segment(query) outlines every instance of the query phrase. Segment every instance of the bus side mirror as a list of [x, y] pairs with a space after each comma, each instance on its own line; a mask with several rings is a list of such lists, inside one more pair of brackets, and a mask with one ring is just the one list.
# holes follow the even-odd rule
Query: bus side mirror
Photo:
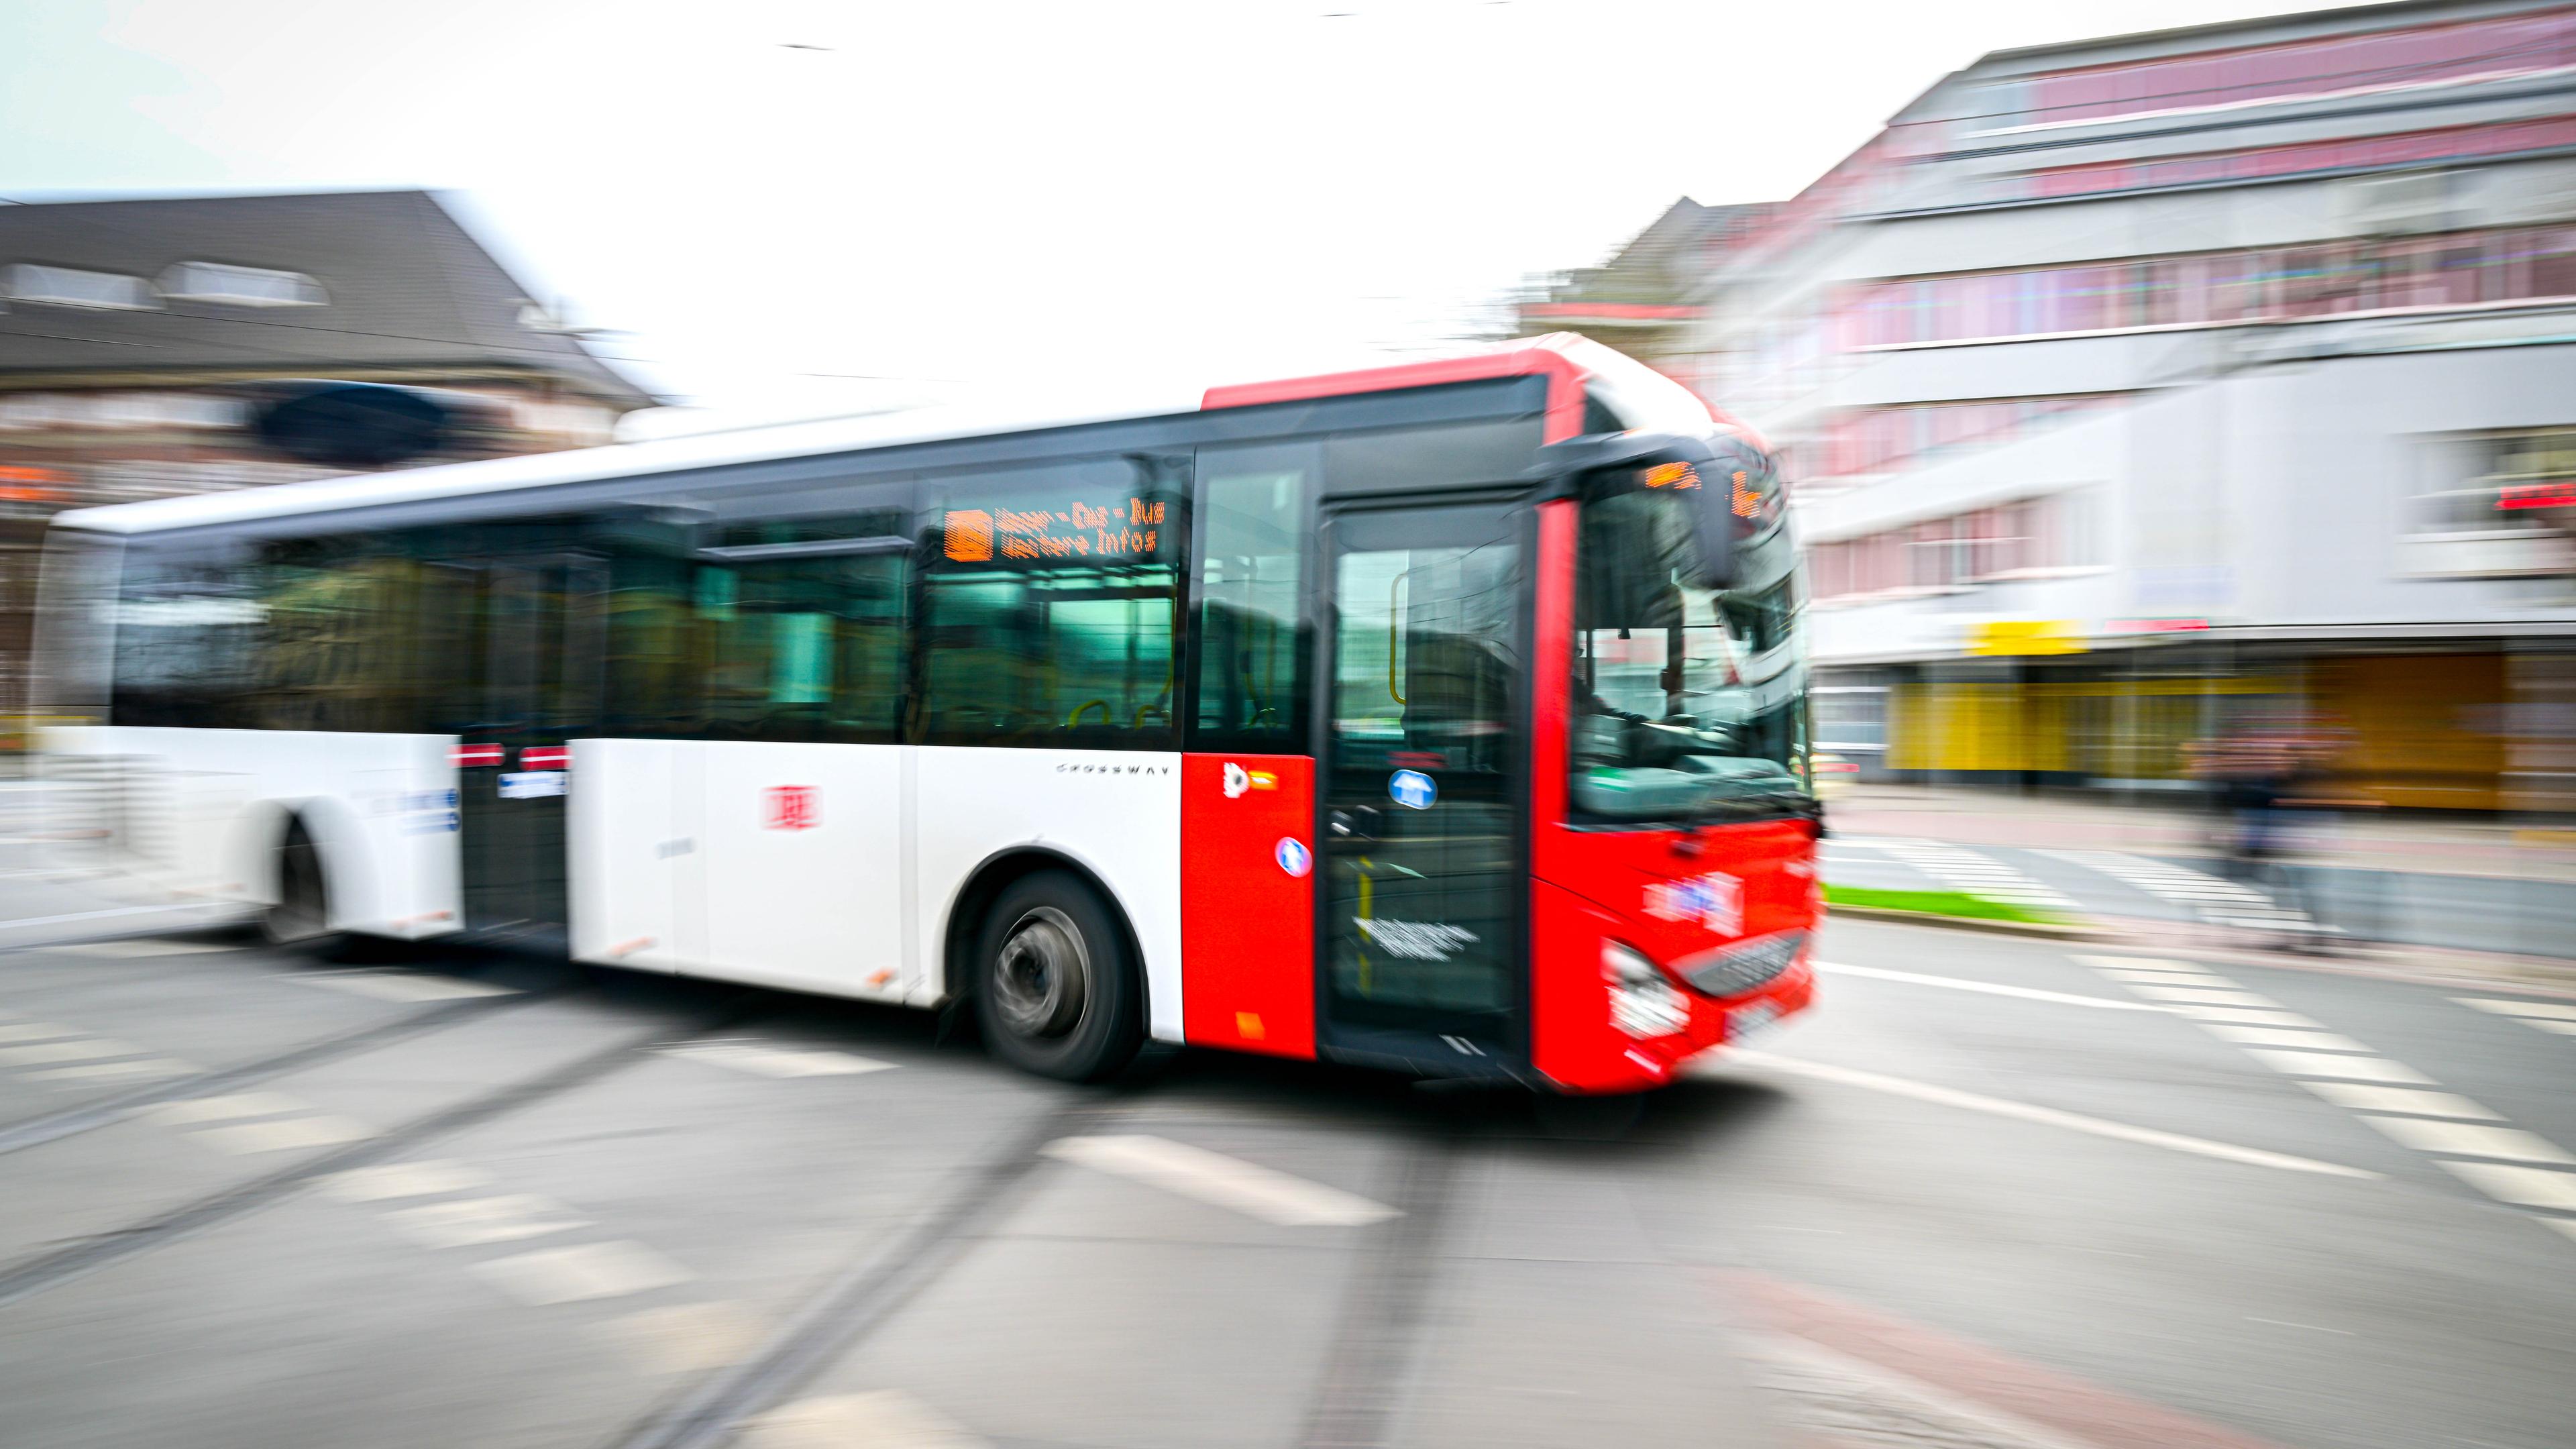
[[1678, 512], [1687, 519], [1691, 558], [1671, 558], [1681, 582], [1691, 587], [1728, 590], [1742, 582], [1744, 543], [1772, 531], [1781, 521], [1784, 500], [1774, 461], [1759, 445], [1729, 430], [1703, 436], [1639, 433], [1590, 435], [1550, 445], [1541, 474], [1561, 481], [1562, 495], [1594, 500], [1632, 492], [1665, 492], [1687, 502]]
[[1732, 492], [1721, 484], [1717, 486], [1705, 486], [1695, 491], [1691, 512], [1697, 565], [1697, 572], [1683, 581], [1694, 587], [1719, 590], [1731, 589], [1737, 581], [1737, 541], [1741, 522], [1732, 507]]

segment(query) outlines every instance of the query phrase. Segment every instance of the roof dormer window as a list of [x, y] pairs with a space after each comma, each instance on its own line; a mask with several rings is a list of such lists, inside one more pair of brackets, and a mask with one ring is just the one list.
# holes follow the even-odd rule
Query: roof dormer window
[[159, 306], [151, 285], [140, 277], [65, 267], [22, 263], [6, 268], [7, 295], [14, 302], [109, 310], [145, 310]]
[[162, 295], [179, 300], [257, 307], [326, 305], [329, 298], [320, 284], [310, 276], [296, 272], [190, 260], [173, 265], [161, 278]]

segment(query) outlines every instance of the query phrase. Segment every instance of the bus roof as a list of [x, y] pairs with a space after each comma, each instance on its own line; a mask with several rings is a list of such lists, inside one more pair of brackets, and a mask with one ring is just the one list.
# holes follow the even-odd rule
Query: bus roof
[[57, 526], [117, 534], [146, 533], [715, 467], [1262, 405], [1537, 374], [1551, 379], [1544, 436], [1551, 442], [1579, 433], [1586, 383], [1600, 383], [1618, 404], [1649, 396], [1667, 416], [1684, 401], [1705, 421], [1708, 412], [1687, 390], [1633, 359], [1576, 335], [1560, 333], [1514, 341], [1475, 353], [1376, 368], [1210, 388], [1197, 394], [1140, 399], [1137, 405], [1081, 414], [949, 408], [782, 424], [580, 449], [328, 478], [68, 511], [53, 519]]

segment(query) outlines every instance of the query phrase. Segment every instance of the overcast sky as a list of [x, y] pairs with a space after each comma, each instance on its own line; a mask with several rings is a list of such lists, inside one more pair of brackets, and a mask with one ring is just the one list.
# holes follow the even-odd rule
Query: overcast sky
[[1662, 3], [1658, 0], [1205, 0], [1175, 4], [806, 3], [802, 0], [447, 0], [418, 4], [211, 0], [0, 0], [0, 196], [423, 185], [440, 189], [535, 290], [562, 299], [645, 384], [734, 418], [854, 410], [1075, 383], [1232, 380], [1423, 348], [1457, 336], [1522, 276], [1595, 262], [1680, 194], [1715, 203], [1790, 196], [1941, 75], [1988, 50], [2279, 12], [2244, 0], [1958, 0], [1950, 4]]

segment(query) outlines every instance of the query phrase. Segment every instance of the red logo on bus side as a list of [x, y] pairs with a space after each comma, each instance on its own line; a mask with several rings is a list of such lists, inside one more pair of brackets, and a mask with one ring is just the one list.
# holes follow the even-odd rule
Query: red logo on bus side
[[819, 826], [819, 807], [815, 787], [808, 785], [783, 785], [770, 787], [765, 792], [765, 826], [770, 829], [789, 830], [803, 830]]

